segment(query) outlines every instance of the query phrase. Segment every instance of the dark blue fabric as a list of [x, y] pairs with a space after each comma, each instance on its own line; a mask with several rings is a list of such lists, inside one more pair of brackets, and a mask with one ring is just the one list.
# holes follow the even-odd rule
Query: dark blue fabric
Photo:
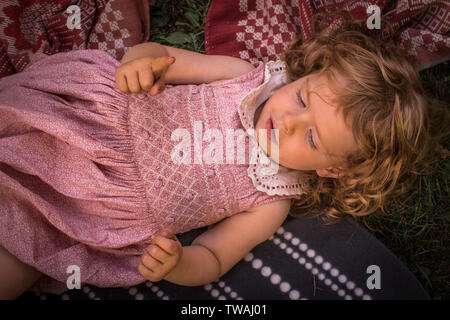
[[[78, 290], [70, 290], [61, 295], [42, 294], [38, 297], [35, 293], [27, 292], [18, 299], [168, 299], [172, 300], [185, 299], [283, 299], [333, 300], [350, 299], [354, 300], [367, 299], [379, 300], [398, 299], [430, 299], [427, 293], [418, 281], [393, 253], [364, 228], [360, 226], [351, 218], [347, 218], [335, 224], [326, 225], [317, 218], [288, 218], [273, 237], [255, 248], [249, 255], [219, 280], [208, 285], [196, 287], [183, 287], [164, 281], [153, 283], [147, 282], [131, 288], [100, 288], [85, 286]], [[380, 289], [368, 289], [367, 280], [373, 275], [373, 271], [367, 273], [367, 268], [372, 265], [379, 266]], [[188, 245], [199, 234], [208, 229], [202, 228], [178, 236], [183, 245]]]

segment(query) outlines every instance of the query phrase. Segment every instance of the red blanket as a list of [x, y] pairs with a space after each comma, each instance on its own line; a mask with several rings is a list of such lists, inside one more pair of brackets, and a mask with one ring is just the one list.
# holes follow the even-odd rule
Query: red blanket
[[[311, 36], [311, 17], [318, 12], [344, 10], [350, 12], [355, 19], [365, 19], [373, 14], [366, 14], [366, 8], [370, 5], [376, 5], [381, 9], [380, 14], [392, 26], [395, 33], [394, 42], [416, 56], [420, 63], [420, 70], [450, 59], [450, 38], [448, 34], [450, 27], [450, 2], [445, 0], [299, 0], [213, 0], [209, 9], [205, 29], [205, 50], [207, 54], [218, 54], [235, 56], [248, 61], [256, 65], [258, 60], [276, 60], [296, 34], [301, 36], [304, 41]], [[378, 34], [381, 39], [386, 39], [388, 25], [382, 21]]]
[[[148, 0], [0, 0], [0, 78], [23, 70], [31, 60], [34, 53], [42, 52], [50, 55], [59, 52], [81, 49], [99, 49], [107, 52], [119, 61], [127, 49], [139, 43], [149, 40], [150, 21], [149, 4]], [[65, 11], [72, 5], [76, 5], [79, 9], [79, 23], [77, 26], [76, 11]]]

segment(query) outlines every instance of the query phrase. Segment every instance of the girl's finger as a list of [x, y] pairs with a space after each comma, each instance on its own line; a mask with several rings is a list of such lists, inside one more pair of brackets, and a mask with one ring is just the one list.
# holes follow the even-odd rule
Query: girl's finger
[[158, 246], [154, 244], [155, 245], [150, 245], [150, 246], [147, 250], [147, 252], [148, 254], [159, 262], [161, 263], [165, 263], [165, 262], [169, 256], [167, 252], [166, 252]]
[[143, 252], [145, 253], [142, 255], [141, 261], [144, 266], [153, 271], [155, 271], [162, 266], [162, 263], [153, 257], [147, 252]]
[[145, 278], [149, 279], [153, 274], [153, 270], [152, 270], [148, 268], [141, 262], [138, 265], [138, 269], [139, 273], [141, 273]]
[[179, 240], [174, 241], [176, 240], [171, 239], [158, 235], [156, 235], [153, 239], [153, 243], [157, 244], [158, 246], [170, 255], [172, 255], [177, 254], [179, 246], [178, 241]]
[[152, 96], [163, 92], [165, 88], [165, 75], [166, 71], [164, 71], [156, 83], [155, 83], [150, 92]]
[[176, 241], [178, 241], [178, 239], [175, 234], [171, 229], [167, 227], [166, 229], [165, 227], [162, 233], [162, 235], [166, 237], [167, 238], [172, 239]]
[[140, 88], [138, 77], [138, 73], [135, 71], [131, 71], [133, 72], [128, 72], [126, 75], [127, 84], [129, 89], [132, 93], [139, 93], [141, 90], [141, 86]]
[[173, 57], [161, 57], [154, 59], [152, 62], [152, 70], [155, 77], [155, 79], [160, 79], [159, 78], [164, 76], [169, 66], [175, 62], [175, 58]]
[[149, 91], [151, 88], [153, 84], [154, 80], [153, 74], [150, 68], [143, 68], [139, 70], [138, 75], [140, 87], [144, 90]]
[[116, 70], [115, 76], [117, 88], [124, 93], [129, 93], [128, 87], [127, 85], [127, 81], [125, 75], [121, 72], [117, 72]]

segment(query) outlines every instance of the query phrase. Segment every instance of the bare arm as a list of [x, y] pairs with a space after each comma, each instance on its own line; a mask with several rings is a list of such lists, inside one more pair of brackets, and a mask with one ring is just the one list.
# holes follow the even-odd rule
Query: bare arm
[[278, 228], [284, 221], [289, 211], [289, 202], [279, 202], [276, 204], [263, 205], [253, 212], [245, 212], [234, 215], [224, 220], [211, 229], [203, 233], [194, 240], [191, 246], [183, 247], [182, 257], [178, 264], [163, 279], [173, 283], [186, 286], [197, 286], [206, 284], [215, 280], [226, 273], [237, 263], [249, 253], [255, 246], [266, 240], [275, 233]]
[[222, 80], [232, 79], [248, 72], [254, 69], [253, 65], [243, 60], [234, 57], [219, 55], [206, 55], [187, 50], [177, 48], [163, 45], [154, 42], [140, 43], [128, 50], [122, 58], [121, 62], [122, 64], [135, 59], [145, 57], [150, 57], [155, 58], [163, 56], [172, 56], [176, 58], [175, 62], [172, 64], [165, 75], [166, 83], [173, 84], [192, 84], [209, 83]]

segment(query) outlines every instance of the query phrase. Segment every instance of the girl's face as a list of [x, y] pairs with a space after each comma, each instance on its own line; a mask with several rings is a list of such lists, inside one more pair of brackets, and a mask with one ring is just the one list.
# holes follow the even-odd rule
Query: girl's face
[[[337, 177], [339, 162], [330, 158], [330, 154], [342, 157], [357, 150], [357, 146], [350, 128], [346, 126], [342, 113], [335, 107], [328, 103], [334, 96], [329, 88], [330, 82], [324, 74], [320, 76], [316, 73], [301, 78], [278, 89], [255, 114], [257, 121], [255, 126], [258, 142], [260, 141], [258, 129], [267, 129], [268, 120], [271, 128], [279, 130], [278, 139], [272, 137], [275, 148], [278, 143], [279, 153], [279, 164], [285, 167], [298, 170], [316, 170], [318, 176]], [[268, 136], [267, 141], [267, 147], [261, 146], [267, 154], [271, 155], [270, 141]]]

